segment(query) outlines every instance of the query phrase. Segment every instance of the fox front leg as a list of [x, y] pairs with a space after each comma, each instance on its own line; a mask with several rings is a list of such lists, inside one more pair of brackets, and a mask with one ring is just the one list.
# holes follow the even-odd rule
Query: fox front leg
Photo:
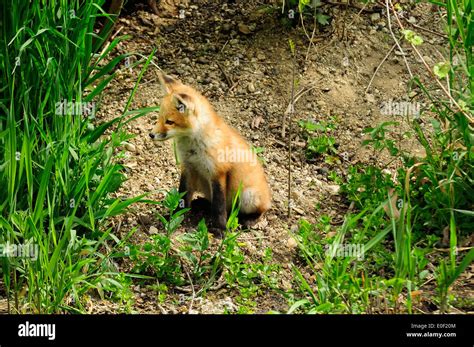
[[191, 207], [191, 203], [193, 194], [194, 193], [191, 188], [188, 181], [188, 174], [184, 171], [186, 170], [182, 170], [181, 172], [179, 188], [179, 193], [183, 193], [186, 192], [186, 194], [185, 194], [180, 202], [179, 207], [182, 208], [187, 208]]
[[225, 176], [218, 179], [212, 181], [212, 196], [211, 207], [212, 227], [220, 232], [226, 229], [227, 220], [226, 199], [225, 193], [226, 191], [225, 181], [226, 183]]

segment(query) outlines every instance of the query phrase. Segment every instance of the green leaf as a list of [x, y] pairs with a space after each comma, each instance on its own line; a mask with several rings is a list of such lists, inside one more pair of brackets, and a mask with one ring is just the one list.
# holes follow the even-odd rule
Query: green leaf
[[330, 17], [326, 15], [318, 13], [316, 17], [318, 23], [325, 26], [329, 24], [329, 21]]
[[441, 79], [446, 77], [448, 75], [451, 68], [450, 63], [446, 61], [447, 62], [440, 62], [435, 65], [433, 69], [434, 74]]
[[467, 255], [465, 256], [452, 275], [450, 276], [448, 282], [447, 280], [447, 285], [448, 287], [452, 285], [455, 280], [459, 277], [461, 273], [465, 271], [469, 265], [473, 262], [474, 258], [474, 249], [471, 249]]
[[309, 300], [305, 299], [302, 299], [296, 302], [291, 306], [287, 312], [287, 314], [291, 314], [295, 312], [298, 308], [302, 306], [307, 305], [310, 303]]
[[309, 6], [310, 0], [299, 0], [298, 7], [300, 13], [302, 13], [304, 9], [308, 4]]
[[418, 35], [412, 31], [406, 29], [401, 32], [404, 34], [405, 39], [415, 46], [420, 45], [423, 43], [423, 39]]
[[295, 53], [295, 44], [293, 40], [291, 39], [289, 39], [288, 42], [289, 42], [290, 50], [293, 56]]

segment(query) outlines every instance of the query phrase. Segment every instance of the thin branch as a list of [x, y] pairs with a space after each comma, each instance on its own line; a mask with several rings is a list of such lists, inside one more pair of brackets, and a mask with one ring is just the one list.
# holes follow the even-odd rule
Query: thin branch
[[304, 30], [305, 35], [308, 39], [308, 41], [309, 39], [311, 44], [311, 39], [306, 29], [304, 24], [304, 20], [303, 16], [302, 11], [299, 11], [300, 18], [303, 30]]
[[190, 304], [188, 310], [188, 315], [192, 310], [195, 298], [195, 292], [193, 283], [191, 277], [185, 267], [183, 267], [184, 270], [187, 276], [191, 286], [192, 290], [192, 296]]
[[349, 23], [347, 27], [351, 27], [355, 20], [360, 17], [361, 13], [365, 11], [367, 6], [369, 3], [370, 2], [366, 2], [360, 9], [355, 18], [353, 18], [353, 20]]
[[436, 31], [431, 30], [420, 26], [410, 22], [407, 20], [406, 20], [408, 24], [418, 29], [422, 30], [445, 39], [449, 39], [448, 38], [447, 36]]
[[[284, 115], [286, 118], [292, 111], [292, 109], [296, 103], [303, 95], [312, 90], [316, 88], [316, 86], [314, 85], [310, 85], [312, 86], [302, 88], [295, 94], [293, 98], [289, 103], [285, 112]], [[282, 138], [285, 138], [286, 134], [286, 123], [283, 123], [281, 135]]]
[[295, 77], [296, 55], [296, 49], [293, 45], [292, 53], [293, 57], [291, 87], [291, 101], [290, 106], [291, 104], [288, 120], [289, 124], [288, 126], [289, 130], [288, 139], [288, 218], [292, 217], [291, 216], [291, 162], [292, 146], [291, 148], [292, 126], [292, 120], [294, 112], [294, 101], [295, 103], [294, 97]]
[[342, 2], [332, 1], [326, 1], [325, 4], [333, 6], [340, 6], [347, 7], [351, 7], [355, 9], [359, 10], [362, 12], [372, 13], [380, 11], [379, 10], [379, 9], [375, 7], [371, 8], [366, 8], [369, 3], [370, 2], [364, 3], [365, 4], [361, 7], [354, 4]]
[[216, 62], [216, 63], [223, 74], [230, 89], [232, 86], [233, 88], [234, 82], [231, 77], [227, 74], [225, 70], [219, 62]]
[[367, 93], [378, 71], [390, 55], [393, 51], [397, 45], [395, 44], [394, 44], [389, 51], [378, 65], [372, 76], [368, 85], [365, 91], [365, 93]]
[[389, 3], [391, 4], [390, 0], [386, 0], [385, 3], [386, 6], [387, 18], [389, 30], [393, 39], [394, 40], [396, 45], [402, 54], [405, 64], [409, 73], [411, 80], [414, 77], [412, 73], [405, 54], [394, 33], [392, 29], [391, 21], [390, 16], [390, 12]]
[[308, 59], [308, 57], [310, 52], [311, 46], [314, 46], [313, 40], [317, 26], [317, 9], [315, 5], [314, 10], [313, 16], [314, 20], [313, 29], [307, 51], [305, 59], [305, 63]]

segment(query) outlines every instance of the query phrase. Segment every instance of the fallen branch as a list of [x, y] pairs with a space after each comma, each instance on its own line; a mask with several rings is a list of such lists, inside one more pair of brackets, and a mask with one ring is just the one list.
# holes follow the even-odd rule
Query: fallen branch
[[366, 3], [361, 7], [354, 4], [348, 3], [339, 2], [335, 1], [326, 1], [325, 4], [333, 6], [337, 6], [350, 7], [361, 11], [362, 12], [372, 13], [381, 11], [379, 10], [381, 9], [374, 7], [370, 8], [366, 8], [366, 7], [368, 3]]
[[414, 27], [423, 31], [427, 32], [445, 39], [447, 39], [449, 38], [445, 35], [435, 31], [425, 28], [410, 22], [407, 20], [406, 20], [408, 24]]
[[227, 83], [229, 86], [229, 88], [233, 87], [234, 83], [232, 79], [230, 77], [226, 72], [220, 63], [217, 62], [217, 64], [219, 68], [223, 74], [225, 78]]

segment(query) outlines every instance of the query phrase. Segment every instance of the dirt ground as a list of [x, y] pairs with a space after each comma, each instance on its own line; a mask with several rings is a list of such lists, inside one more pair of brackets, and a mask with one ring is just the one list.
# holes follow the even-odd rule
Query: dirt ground
[[[132, 109], [159, 105], [162, 93], [157, 76], [157, 67], [200, 90], [211, 102], [222, 117], [241, 132], [253, 146], [263, 148], [264, 165], [273, 194], [273, 206], [260, 227], [241, 236], [248, 257], [259, 259], [267, 247], [272, 248], [275, 261], [282, 265], [281, 283], [283, 288], [291, 287], [292, 275], [290, 265], [295, 259], [295, 251], [288, 242], [292, 230], [302, 218], [312, 222], [324, 214], [331, 216], [335, 226], [342, 224], [342, 219], [349, 207], [328, 175], [331, 169], [342, 175], [350, 164], [362, 163], [383, 165], [394, 174], [397, 163], [390, 162], [388, 157], [373, 157], [372, 153], [362, 147], [363, 129], [389, 119], [380, 112], [381, 103], [391, 100], [405, 100], [409, 76], [401, 53], [395, 49], [378, 71], [369, 90], [365, 92], [374, 71], [393, 45], [384, 14], [380, 10], [365, 11], [343, 6], [324, 6], [324, 10], [331, 18], [330, 24], [316, 29], [311, 47], [302, 27], [287, 28], [280, 23], [277, 13], [264, 12], [256, 2], [225, 4], [214, 1], [194, 1], [177, 14], [154, 15], [148, 8], [139, 6], [120, 18], [113, 35], [132, 35], [130, 39], [118, 45], [115, 54], [136, 53], [129, 63], [149, 55], [153, 47], [157, 48], [155, 58], [145, 74], [132, 103]], [[158, 115], [150, 114], [129, 124], [128, 131], [137, 136], [130, 141], [123, 164], [127, 167], [127, 180], [118, 194], [127, 196], [148, 193], [150, 199], [162, 200], [164, 192], [179, 185], [179, 171], [175, 161], [171, 141], [155, 144], [147, 136]], [[287, 218], [287, 136], [282, 133], [287, 121], [284, 114], [289, 104], [292, 75], [292, 60], [288, 39], [295, 41], [297, 53], [296, 69], [297, 91], [304, 90], [305, 94], [296, 102], [294, 120], [330, 121], [336, 124], [335, 133], [340, 163], [330, 168], [323, 159], [309, 162], [305, 159], [301, 132], [293, 125], [292, 190], [292, 216]], [[103, 120], [120, 115], [141, 69], [123, 66], [104, 94], [97, 119]], [[154, 206], [142, 204], [133, 207], [129, 214], [114, 220], [115, 232], [126, 234], [132, 227], [138, 227], [132, 242], [140, 243], [161, 228]], [[177, 293], [172, 301], [158, 304], [153, 291], [134, 285], [135, 303], [134, 310], [143, 313], [186, 312], [190, 295]], [[225, 286], [193, 304], [195, 313], [221, 313], [234, 307], [232, 294]], [[418, 26], [441, 32], [440, 19], [433, 14], [429, 5], [419, 4], [405, 17]], [[420, 48], [429, 63], [435, 64], [431, 57], [436, 57], [444, 38], [426, 31], [419, 31], [427, 44]], [[283, 298], [273, 294], [257, 297], [257, 313], [272, 310], [286, 311], [288, 305]], [[117, 305], [96, 300], [90, 312], [117, 312]], [[427, 76], [405, 44], [405, 54], [416, 74]], [[311, 37], [313, 24], [306, 21], [306, 29]], [[414, 151], [419, 150], [408, 140], [403, 143]], [[193, 221], [185, 220], [185, 228], [194, 228]], [[402, 135], [405, 120], [400, 117], [400, 131]]]

